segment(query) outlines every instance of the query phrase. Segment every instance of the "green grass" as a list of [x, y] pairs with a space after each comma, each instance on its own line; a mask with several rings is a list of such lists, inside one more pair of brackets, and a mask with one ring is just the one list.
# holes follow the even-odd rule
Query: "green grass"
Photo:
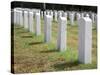
[[65, 52], [61, 52], [56, 48], [57, 38], [58, 23], [54, 21], [53, 20], [52, 27], [52, 39], [50, 43], [45, 43], [44, 41], [44, 37], [43, 30], [44, 24], [43, 20], [41, 20], [42, 32], [43, 33], [39, 36], [35, 36], [35, 34], [29, 32], [22, 27], [18, 26], [14, 26], [14, 73], [23, 73], [40, 72], [44, 72], [61, 71], [74, 70], [89, 69], [93, 69], [97, 68], [97, 33], [95, 28], [94, 27], [92, 35], [93, 33], [92, 41], [93, 39], [92, 50], [92, 64], [82, 64], [78, 63], [78, 28], [76, 20], [75, 22], [75, 26], [70, 26], [70, 24], [68, 20], [67, 29], [67, 37], [66, 35], [67, 41], [67, 50]]

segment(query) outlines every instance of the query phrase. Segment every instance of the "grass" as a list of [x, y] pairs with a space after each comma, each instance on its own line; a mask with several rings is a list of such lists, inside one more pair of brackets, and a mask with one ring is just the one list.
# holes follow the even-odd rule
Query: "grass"
[[57, 35], [58, 23], [54, 21], [53, 20], [52, 27], [52, 39], [50, 43], [44, 43], [44, 37], [43, 30], [44, 24], [43, 20], [41, 20], [42, 32], [43, 33], [39, 36], [35, 36], [35, 34], [30, 32], [29, 32], [22, 27], [18, 26], [14, 26], [14, 63], [12, 63], [13, 65], [14, 73], [23, 73], [40, 72], [46, 72], [59, 71], [76, 70], [89, 69], [93, 69], [97, 68], [97, 34], [96, 29], [93, 29], [93, 33], [92, 40], [93, 41], [92, 46], [92, 64], [82, 64], [78, 63], [78, 28], [77, 23], [75, 20], [75, 25], [73, 26], [71, 26], [68, 20], [67, 27], [67, 37], [66, 35], [67, 41], [67, 50], [64, 52], [60, 52], [60, 51], [56, 49]]

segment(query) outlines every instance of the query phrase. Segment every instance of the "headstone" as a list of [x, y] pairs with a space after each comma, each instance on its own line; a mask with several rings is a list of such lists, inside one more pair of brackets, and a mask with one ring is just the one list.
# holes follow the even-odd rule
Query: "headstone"
[[[16, 22], [16, 25], [18, 25], [18, 11], [16, 7], [14, 10], [15, 13], [16, 11], [16, 14], [13, 14], [17, 16], [13, 18], [17, 21]], [[16, 18], [17, 19], [15, 19], [15, 18]]]
[[79, 62], [82, 63], [87, 64], [92, 62], [91, 58], [92, 60], [92, 53], [91, 55], [92, 51], [92, 20], [90, 19], [88, 13], [87, 16], [83, 18], [80, 18], [79, 20], [79, 24], [78, 22], [79, 26], [79, 46], [78, 50], [79, 54]]
[[76, 15], [77, 21], [80, 19], [80, 14], [78, 12]]
[[60, 11], [58, 11], [58, 18], [62, 17], [62, 12]]
[[52, 20], [52, 16], [50, 15], [46, 15], [45, 17], [44, 30], [44, 40], [46, 43], [50, 42], [51, 38], [51, 32]]
[[33, 18], [33, 12], [31, 10], [29, 13], [29, 30], [30, 32], [34, 32], [34, 28], [33, 23], [34, 25]]
[[49, 10], [46, 10], [46, 15], [49, 15]]
[[[59, 21], [60, 19], [61, 16], [62, 18], [62, 11], [58, 11], [57, 21], [58, 20]], [[59, 22], [58, 22], [58, 23], [59, 23]]]
[[52, 21], [53, 19], [53, 12], [54, 11], [50, 10], [50, 14], [52, 17]]
[[59, 49], [61, 51], [65, 51], [66, 49], [66, 28], [67, 24], [66, 26], [67, 22], [66, 17], [60, 17], [59, 22], [58, 31], [57, 44], [57, 49]]
[[19, 11], [20, 21], [20, 25], [23, 26], [23, 11], [21, 10]]
[[81, 17], [83, 18], [84, 17], [84, 13], [81, 13]]
[[40, 13], [40, 10], [38, 8], [37, 13]]
[[90, 11], [86, 14], [89, 14], [89, 16], [92, 20], [92, 11]]
[[20, 23], [20, 16], [18, 8], [16, 11], [16, 24], [19, 25]]
[[43, 19], [43, 11], [41, 11], [41, 16]]
[[37, 36], [41, 34], [41, 24], [40, 17], [40, 13], [36, 13], [35, 16], [36, 28], [36, 34]]
[[67, 11], [67, 17], [69, 21], [70, 19], [70, 11]]
[[67, 19], [67, 13], [65, 12], [63, 12], [62, 17], [66, 17]]
[[44, 11], [44, 15], [46, 15], [46, 11]]
[[92, 23], [94, 23], [94, 13], [91, 13]]
[[70, 12], [69, 17], [70, 15], [70, 24], [73, 25], [74, 25], [74, 13]]
[[29, 24], [28, 19], [29, 19], [28, 16], [28, 11], [25, 10], [24, 13], [24, 25], [25, 29], [28, 29]]
[[54, 14], [54, 20], [57, 21], [57, 11], [55, 11]]
[[17, 22], [17, 15], [16, 8], [14, 8], [14, 23], [16, 26]]
[[52, 17], [53, 19], [53, 11], [50, 12]]
[[88, 12], [84, 12], [84, 17], [87, 17], [85, 16], [89, 13]]

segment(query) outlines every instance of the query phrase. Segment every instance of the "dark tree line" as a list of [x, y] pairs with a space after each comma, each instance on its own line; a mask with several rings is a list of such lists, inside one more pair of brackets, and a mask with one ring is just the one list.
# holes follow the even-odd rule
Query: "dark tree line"
[[41, 3], [37, 2], [39, 3], [35, 2], [26, 2], [18, 1], [15, 1], [11, 2], [11, 8], [19, 7], [26, 8], [34, 8], [44, 10], [48, 9], [51, 10], [49, 9], [54, 10], [62, 10], [67, 11], [65, 10], [74, 11], [91, 11], [97, 13], [97, 6], [93, 6], [79, 5], [75, 5], [65, 4], [61, 4], [47, 3]]

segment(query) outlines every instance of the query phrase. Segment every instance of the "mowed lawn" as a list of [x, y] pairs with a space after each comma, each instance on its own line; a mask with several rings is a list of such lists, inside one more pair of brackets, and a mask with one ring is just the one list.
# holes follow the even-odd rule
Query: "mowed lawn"
[[43, 32], [44, 28], [44, 23], [42, 19], [41, 21], [42, 33], [40, 36], [35, 36], [35, 34], [30, 32], [22, 27], [18, 26], [14, 26], [14, 63], [13, 65], [14, 73], [24, 73], [41, 72], [46, 72], [59, 71], [76, 70], [89, 69], [93, 69], [97, 68], [97, 34], [96, 29], [94, 24], [92, 35], [92, 64], [84, 64], [78, 63], [78, 28], [77, 23], [75, 20], [75, 25], [73, 26], [71, 26], [68, 20], [67, 27], [67, 37], [66, 35], [67, 41], [67, 50], [65, 52], [61, 52], [56, 48], [57, 42], [58, 23], [54, 21], [52, 23], [52, 39], [50, 43], [45, 43], [44, 40], [44, 36]]

